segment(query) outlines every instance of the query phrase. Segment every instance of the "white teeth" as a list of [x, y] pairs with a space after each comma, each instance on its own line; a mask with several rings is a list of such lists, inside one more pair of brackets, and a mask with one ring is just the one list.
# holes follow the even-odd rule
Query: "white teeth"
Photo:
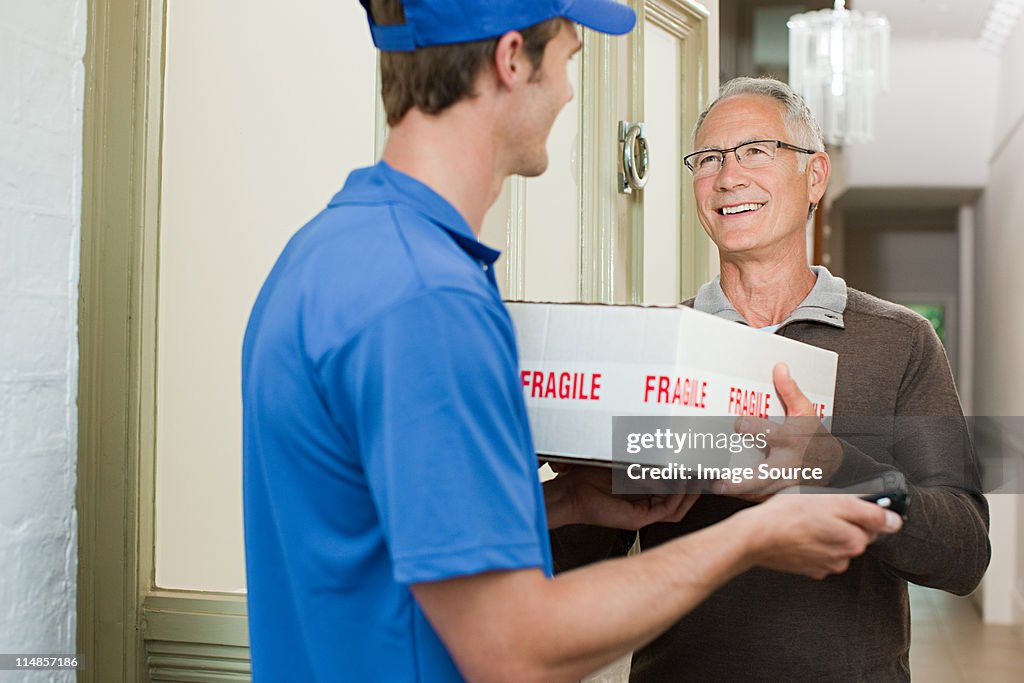
[[740, 205], [728, 207], [724, 207], [718, 211], [724, 215], [729, 215], [749, 211], [755, 211], [761, 208], [764, 204], [754, 203], [748, 203]]

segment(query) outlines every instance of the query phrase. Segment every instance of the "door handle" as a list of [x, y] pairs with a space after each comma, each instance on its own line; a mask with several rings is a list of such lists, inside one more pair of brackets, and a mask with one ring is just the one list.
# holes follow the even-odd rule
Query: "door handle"
[[618, 139], [622, 143], [621, 168], [618, 175], [619, 183], [619, 193], [630, 194], [635, 190], [642, 190], [646, 184], [649, 176], [649, 147], [645, 132], [645, 124], [641, 122], [631, 123], [624, 120], [619, 122]]

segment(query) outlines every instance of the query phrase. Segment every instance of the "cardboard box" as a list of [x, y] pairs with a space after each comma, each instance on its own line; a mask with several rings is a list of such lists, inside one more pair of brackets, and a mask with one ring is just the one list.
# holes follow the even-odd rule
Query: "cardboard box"
[[779, 362], [787, 362], [795, 379], [823, 418], [832, 414], [838, 354], [683, 307], [655, 307], [511, 302], [507, 305], [516, 329], [520, 356], [521, 379], [537, 454], [551, 460], [612, 462], [613, 416], [753, 416], [782, 418], [785, 413], [772, 383], [772, 368]]

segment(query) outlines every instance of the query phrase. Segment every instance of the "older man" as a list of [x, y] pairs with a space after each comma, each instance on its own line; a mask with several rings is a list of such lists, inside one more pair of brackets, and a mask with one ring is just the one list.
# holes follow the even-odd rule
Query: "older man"
[[[817, 125], [801, 98], [777, 80], [740, 78], [727, 83], [696, 124], [694, 153], [687, 155], [700, 221], [720, 251], [721, 276], [703, 286], [689, 305], [707, 313], [837, 352], [839, 359], [832, 438], [792, 417], [814, 413], [785, 367], [777, 367], [773, 381], [790, 417], [770, 433], [767, 461], [785, 465], [812, 458], [835, 487], [899, 469], [911, 481], [911, 506], [903, 533], [876, 544], [845, 573], [819, 582], [757, 568], [734, 579], [634, 657], [632, 681], [722, 680], [909, 680], [909, 628], [908, 581], [962, 595], [975, 589], [989, 561], [987, 504], [980, 492], [973, 454], [964, 432], [962, 412], [944, 352], [928, 321], [908, 310], [851, 288], [824, 268], [807, 266], [806, 223], [825, 191], [831, 166]], [[653, 524], [639, 532], [645, 550], [723, 520], [790, 482], [752, 482], [736, 485], [721, 483], [698, 501], [681, 522]], [[632, 537], [592, 527], [570, 526], [552, 533], [556, 567], [562, 569], [625, 551]]]

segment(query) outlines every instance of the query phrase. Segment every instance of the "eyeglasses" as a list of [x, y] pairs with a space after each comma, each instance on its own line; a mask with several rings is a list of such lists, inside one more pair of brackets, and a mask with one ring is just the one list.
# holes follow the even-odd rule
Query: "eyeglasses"
[[725, 162], [725, 155], [730, 152], [734, 152], [737, 161], [743, 168], [752, 169], [767, 166], [774, 161], [778, 149], [785, 149], [808, 154], [815, 154], [815, 150], [798, 147], [788, 143], [777, 140], [758, 140], [744, 143], [735, 147], [726, 149], [710, 149], [697, 151], [685, 156], [683, 162], [696, 178], [704, 177], [717, 174], [723, 167]]

